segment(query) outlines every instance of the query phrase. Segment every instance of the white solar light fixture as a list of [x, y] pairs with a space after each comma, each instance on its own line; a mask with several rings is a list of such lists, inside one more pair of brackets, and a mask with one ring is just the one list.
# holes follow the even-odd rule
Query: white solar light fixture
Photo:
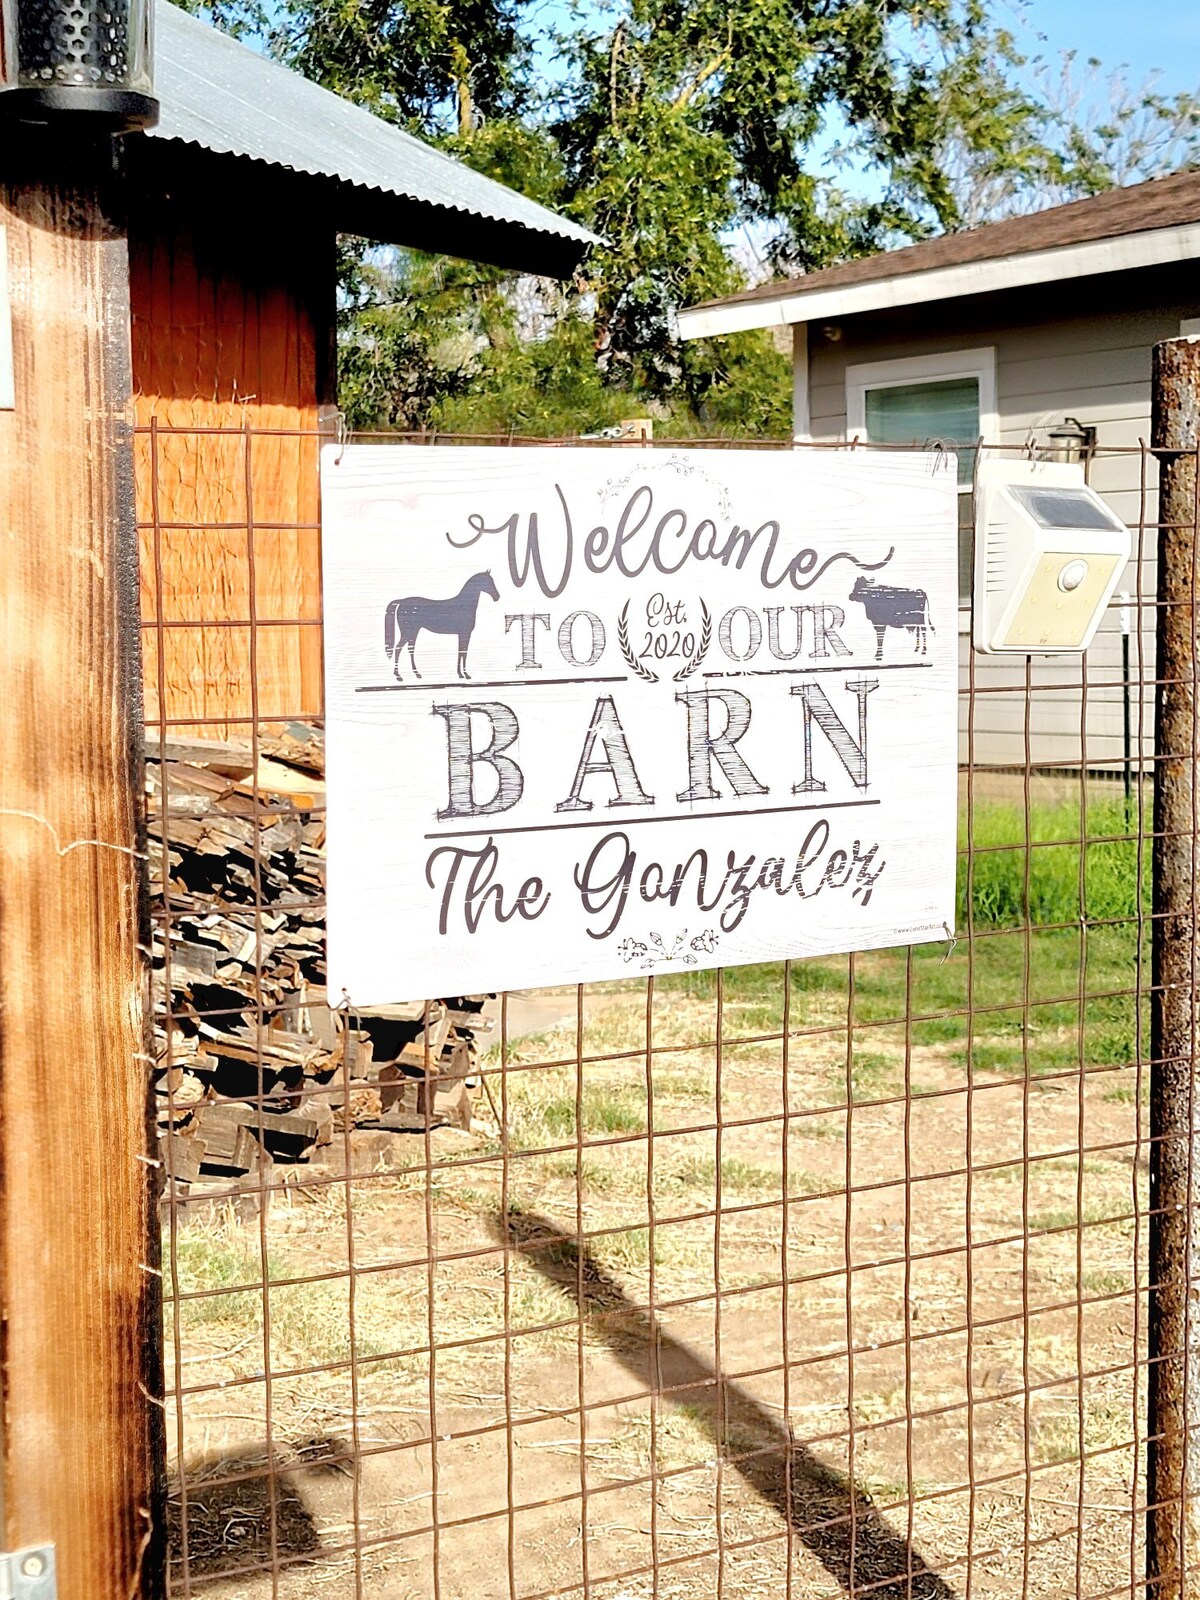
[[1085, 483], [1082, 466], [1052, 462], [1010, 461], [981, 463], [977, 499], [974, 580], [974, 643], [977, 650], [988, 654], [1081, 653], [1089, 647], [1130, 555], [1130, 532], [1098, 494]]

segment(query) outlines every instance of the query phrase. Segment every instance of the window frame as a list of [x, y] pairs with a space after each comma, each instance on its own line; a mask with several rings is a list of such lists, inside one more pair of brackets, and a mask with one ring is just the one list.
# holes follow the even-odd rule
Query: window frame
[[[868, 391], [926, 383], [949, 382], [964, 378], [976, 378], [979, 388], [979, 437], [994, 442], [999, 434], [996, 374], [996, 348], [989, 346], [955, 351], [853, 364], [846, 367], [846, 438], [852, 439], [857, 436], [866, 444], [866, 399]], [[970, 485], [960, 485], [960, 492], [969, 492]]]
[[[995, 443], [999, 437], [999, 419], [997, 403], [996, 346], [987, 346], [847, 365], [845, 376], [847, 441], [857, 437], [866, 444], [866, 397], [869, 390], [955, 380], [970, 377], [977, 379], [979, 390], [979, 438]], [[959, 633], [969, 630], [970, 597], [959, 590]], [[959, 497], [972, 494], [973, 483], [958, 484]], [[963, 580], [969, 586], [971, 577], [968, 573]]]

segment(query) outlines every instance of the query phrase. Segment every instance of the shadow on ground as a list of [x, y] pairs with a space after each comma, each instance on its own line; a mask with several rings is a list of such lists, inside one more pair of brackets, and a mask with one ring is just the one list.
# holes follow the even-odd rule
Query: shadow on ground
[[350, 1451], [347, 1441], [322, 1435], [294, 1446], [275, 1441], [270, 1458], [266, 1445], [187, 1459], [183, 1473], [173, 1472], [168, 1487], [168, 1551], [173, 1588], [183, 1584], [185, 1568], [191, 1583], [270, 1569], [275, 1563], [290, 1564], [320, 1555], [321, 1545], [316, 1523], [298, 1480], [302, 1473], [343, 1471]]
[[869, 1496], [795, 1440], [789, 1426], [659, 1327], [652, 1318], [632, 1304], [621, 1287], [588, 1252], [546, 1218], [527, 1214], [492, 1217], [491, 1228], [508, 1249], [520, 1251], [546, 1278], [576, 1299], [591, 1329], [640, 1383], [672, 1404], [686, 1404], [692, 1417], [707, 1431], [720, 1455], [783, 1520], [791, 1533], [848, 1593], [869, 1592], [874, 1600], [953, 1600], [955, 1591], [926, 1564], [914, 1546], [893, 1529], [876, 1510]]

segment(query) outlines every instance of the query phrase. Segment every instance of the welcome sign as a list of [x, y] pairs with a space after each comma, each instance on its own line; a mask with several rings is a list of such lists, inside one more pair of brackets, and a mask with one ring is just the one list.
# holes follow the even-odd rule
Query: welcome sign
[[322, 464], [327, 720], [329, 992], [357, 1004], [631, 976], [946, 939], [953, 919], [956, 821], [957, 499], [953, 457], [909, 453], [354, 446], [327, 448]]

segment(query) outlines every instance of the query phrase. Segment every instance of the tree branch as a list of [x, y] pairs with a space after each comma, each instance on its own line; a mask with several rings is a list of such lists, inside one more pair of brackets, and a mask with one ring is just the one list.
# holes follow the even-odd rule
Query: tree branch
[[671, 109], [676, 111], [684, 109], [705, 83], [732, 60], [732, 19], [729, 25], [726, 45], [719, 54], [710, 59], [700, 70], [690, 83], [683, 88], [672, 103]]

